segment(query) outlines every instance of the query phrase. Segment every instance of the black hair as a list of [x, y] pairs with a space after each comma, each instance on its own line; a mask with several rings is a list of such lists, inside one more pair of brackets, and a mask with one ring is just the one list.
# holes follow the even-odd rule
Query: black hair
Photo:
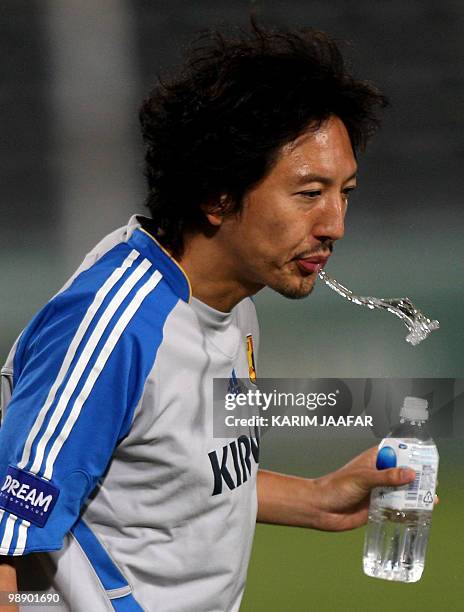
[[355, 153], [364, 148], [368, 139], [379, 128], [379, 110], [387, 104], [386, 98], [371, 83], [354, 78], [347, 70], [338, 46], [326, 33], [310, 29], [294, 31], [277, 31], [264, 29], [253, 24], [250, 32], [231, 36], [215, 30], [202, 35], [195, 41], [180, 74], [168, 80], [161, 79], [141, 107], [139, 115], [146, 149], [145, 168], [149, 191], [146, 203], [163, 243], [177, 255], [182, 253], [184, 231], [204, 225], [205, 218], [200, 205], [217, 201], [225, 195], [232, 211], [239, 211], [244, 194], [270, 171], [282, 146], [293, 141], [311, 126], [318, 126], [331, 115], [337, 115], [345, 124]]

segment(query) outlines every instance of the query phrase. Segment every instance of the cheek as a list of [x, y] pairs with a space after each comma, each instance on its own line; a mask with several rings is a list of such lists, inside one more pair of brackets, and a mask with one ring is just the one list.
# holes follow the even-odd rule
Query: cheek
[[253, 245], [254, 249], [273, 258], [279, 259], [279, 254], [285, 256], [295, 251], [304, 240], [307, 223], [304, 215], [286, 202], [276, 201], [270, 197], [263, 201], [252, 201], [242, 220], [239, 239]]
[[270, 219], [255, 229], [257, 233], [254, 242], [256, 246], [255, 254], [259, 252], [262, 260], [279, 267], [292, 258], [301, 246], [304, 241], [304, 224], [300, 223], [292, 223], [287, 220], [275, 219]]
[[275, 218], [270, 219], [266, 230], [273, 239], [284, 247], [294, 247], [302, 242], [306, 234], [307, 220], [300, 214], [293, 212], [288, 214], [274, 217]]
[[269, 206], [269, 209], [255, 221], [255, 225], [260, 225], [265, 231], [274, 233], [274, 235], [288, 234], [292, 234], [301, 224], [303, 217], [300, 212], [290, 205], [280, 203], [273, 206]]

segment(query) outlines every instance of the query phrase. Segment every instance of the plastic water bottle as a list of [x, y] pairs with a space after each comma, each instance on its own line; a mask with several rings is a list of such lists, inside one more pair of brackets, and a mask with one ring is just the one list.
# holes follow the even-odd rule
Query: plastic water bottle
[[400, 423], [380, 444], [377, 459], [377, 468], [404, 467], [413, 469], [417, 474], [413, 483], [398, 487], [382, 487], [374, 489], [371, 494], [368, 522], [364, 548], [363, 567], [366, 574], [373, 577], [404, 582], [416, 582], [422, 577], [434, 503], [439, 458], [436, 446], [427, 429], [428, 412], [426, 400], [413, 397], [406, 397], [400, 412]]

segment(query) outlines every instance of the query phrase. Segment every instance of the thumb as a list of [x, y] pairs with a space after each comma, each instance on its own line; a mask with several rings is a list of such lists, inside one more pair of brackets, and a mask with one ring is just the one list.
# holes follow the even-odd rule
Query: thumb
[[378, 470], [377, 469], [371, 470], [366, 470], [363, 475], [363, 485], [368, 489], [369, 489], [381, 486], [391, 486], [396, 487], [404, 485], [414, 481], [416, 475], [415, 471], [409, 468], [388, 468], [390, 469]]

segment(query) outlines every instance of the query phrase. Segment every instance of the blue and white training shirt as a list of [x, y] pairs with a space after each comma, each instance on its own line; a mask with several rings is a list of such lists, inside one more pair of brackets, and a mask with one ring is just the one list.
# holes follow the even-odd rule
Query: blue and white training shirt
[[192, 297], [188, 279], [180, 267], [144, 228], [144, 218], [134, 215], [126, 226], [110, 234], [93, 249], [70, 280], [30, 322], [13, 347], [2, 372], [3, 423], [0, 432], [0, 554], [21, 556], [20, 590], [52, 589], [62, 593], [63, 609], [75, 612], [102, 611], [211, 612], [238, 611], [243, 592], [256, 518], [256, 478], [260, 442], [256, 438], [220, 439], [212, 437], [212, 378], [251, 378], [250, 345], [256, 355], [259, 337], [255, 308], [250, 298], [242, 301], [229, 313], [219, 312]]

